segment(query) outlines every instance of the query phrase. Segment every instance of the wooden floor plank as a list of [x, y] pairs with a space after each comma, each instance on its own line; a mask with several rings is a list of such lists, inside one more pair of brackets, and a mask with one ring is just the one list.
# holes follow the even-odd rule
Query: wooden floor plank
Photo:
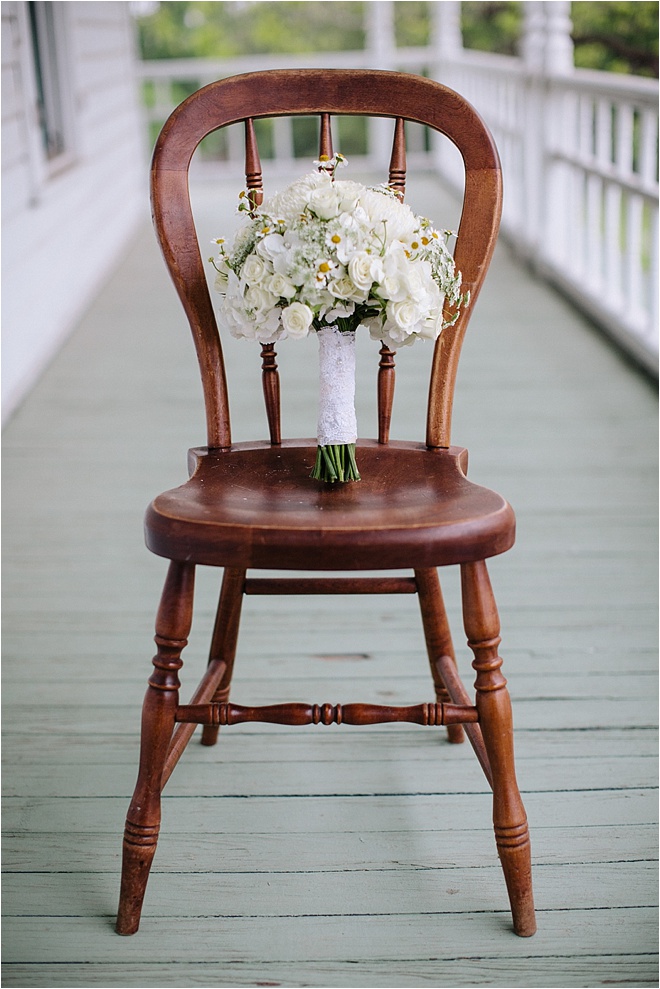
[[[151, 987], [157, 989], [204, 986], [227, 987], [281, 986], [285, 987], [344, 987], [367, 986], [377, 989], [425, 987], [429, 989], [453, 989], [457, 986], [502, 987], [527, 987], [531, 984], [540, 989], [565, 989], [566, 986], [657, 987], [657, 967], [654, 955], [609, 954], [605, 956], [577, 957], [561, 955], [554, 959], [540, 958], [507, 959], [474, 957], [376, 961], [291, 963], [265, 962], [257, 965], [234, 960], [230, 963], [204, 962], [187, 963], [172, 960], [162, 963], [104, 963], [93, 966], [99, 986], [141, 989]], [[20, 964], [6, 966], [6, 986], [85, 988], [89, 986], [90, 964], [70, 963], [59, 966]]]

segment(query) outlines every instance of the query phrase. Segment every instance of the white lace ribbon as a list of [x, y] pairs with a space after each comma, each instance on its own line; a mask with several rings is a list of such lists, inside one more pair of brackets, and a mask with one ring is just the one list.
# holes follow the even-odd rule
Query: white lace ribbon
[[357, 425], [355, 409], [355, 331], [341, 332], [337, 326], [331, 325], [317, 331], [319, 346], [319, 399], [317, 440], [319, 446], [350, 444], [355, 443], [357, 438]]

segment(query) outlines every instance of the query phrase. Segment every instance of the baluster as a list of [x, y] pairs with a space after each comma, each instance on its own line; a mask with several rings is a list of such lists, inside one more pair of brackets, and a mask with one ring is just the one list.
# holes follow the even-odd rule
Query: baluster
[[405, 123], [403, 118], [399, 117], [396, 120], [390, 165], [389, 172], [389, 186], [396, 194], [402, 202], [405, 193], [406, 165]]
[[253, 122], [252, 118], [246, 118], [245, 123], [245, 169], [247, 192], [251, 208], [259, 207], [263, 200], [263, 183], [261, 165]]
[[333, 147], [331, 125], [331, 117], [329, 113], [321, 113], [320, 140], [320, 148], [319, 152], [320, 160], [329, 159], [333, 157]]
[[378, 379], [378, 442], [386, 445], [389, 441], [389, 436], [394, 392], [395, 380], [395, 369], [394, 352], [383, 343], [379, 352], [380, 356]]
[[268, 421], [271, 445], [281, 445], [280, 393], [280, 381], [274, 344], [262, 344], [262, 383]]

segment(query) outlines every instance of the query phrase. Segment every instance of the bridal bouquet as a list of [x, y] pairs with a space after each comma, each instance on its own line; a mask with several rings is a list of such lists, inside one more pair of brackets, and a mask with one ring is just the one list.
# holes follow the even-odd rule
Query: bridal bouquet
[[250, 215], [229, 247], [221, 237], [215, 241], [219, 253], [211, 260], [217, 270], [216, 288], [222, 295], [221, 314], [233, 335], [265, 343], [302, 338], [315, 331], [319, 341], [320, 388], [316, 463], [311, 477], [329, 482], [360, 480], [355, 458], [357, 427], [354, 405], [355, 383], [355, 331], [361, 327], [392, 350], [421, 339], [435, 340], [444, 327], [453, 323], [469, 298], [461, 293], [461, 279], [447, 246], [448, 231], [438, 232], [427, 218], [419, 217], [387, 187], [368, 188], [353, 181], [336, 181], [335, 169], [346, 160], [339, 154], [315, 164], [319, 167], [257, 207], [244, 192], [239, 208]]

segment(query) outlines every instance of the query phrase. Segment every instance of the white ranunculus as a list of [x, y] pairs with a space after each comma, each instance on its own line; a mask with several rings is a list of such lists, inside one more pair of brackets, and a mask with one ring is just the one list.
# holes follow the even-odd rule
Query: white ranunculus
[[281, 317], [282, 325], [287, 336], [294, 339], [298, 339], [306, 336], [311, 326], [314, 315], [311, 309], [307, 305], [297, 302], [295, 302], [282, 310]]

